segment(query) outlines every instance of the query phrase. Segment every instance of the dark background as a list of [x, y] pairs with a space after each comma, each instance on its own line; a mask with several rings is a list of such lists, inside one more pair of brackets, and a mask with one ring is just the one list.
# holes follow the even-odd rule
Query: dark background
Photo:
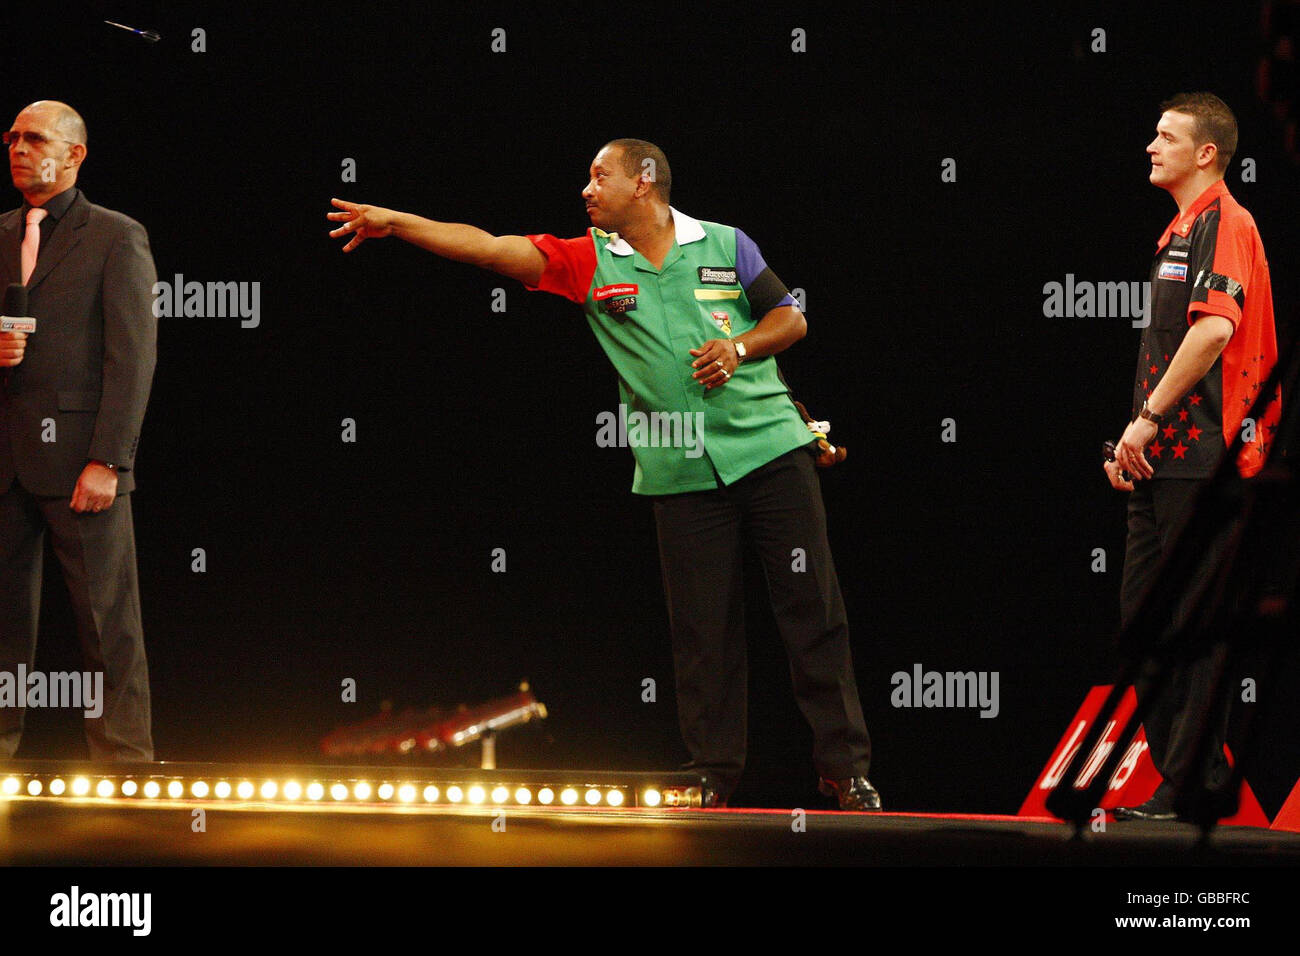
[[[1270, 257], [1279, 328], [1285, 336], [1297, 317], [1297, 170], [1253, 84], [1263, 44], [1258, 4], [1144, 3], [926, 5], [845, 13], [708, 8], [553, 7], [544, 14], [490, 4], [273, 4], [234, 12], [219, 3], [95, 3], [7, 7], [0, 22], [1, 113], [43, 98], [68, 100], [89, 123], [89, 153], [79, 184], [90, 198], [146, 224], [161, 279], [261, 282], [261, 327], [244, 330], [236, 318], [164, 318], [134, 500], [159, 758], [318, 761], [318, 737], [379, 710], [491, 698], [528, 678], [551, 719], [502, 738], [500, 764], [650, 770], [680, 763], [668, 635], [649, 502], [631, 495], [631, 453], [595, 447], [596, 414], [617, 407], [615, 378], [575, 305], [388, 239], [343, 256], [324, 218], [333, 195], [510, 233], [580, 234], [588, 225], [579, 196], [592, 155], [612, 137], [645, 137], [665, 149], [675, 178], [673, 205], [694, 217], [742, 226], [788, 286], [806, 289], [809, 336], [779, 360], [796, 393], [851, 452], [822, 482], [875, 759], [871, 776], [891, 809], [1015, 812], [1089, 686], [1109, 679], [1124, 539], [1123, 499], [1104, 482], [1097, 447], [1125, 427], [1139, 332], [1125, 318], [1044, 318], [1044, 282], [1145, 280], [1156, 240], [1177, 209], [1146, 177], [1160, 100], [1182, 90], [1212, 89], [1234, 108], [1259, 181], [1243, 184], [1235, 160], [1228, 186], [1255, 217]], [[809, 733], [792, 699], [786, 661], [756, 572], [751, 603], [751, 758], [739, 803], [816, 806]], [[999, 671], [1002, 711], [892, 709], [890, 674], [919, 662], [927, 669]], [[1300, 772], [1295, 705], [1287, 702], [1268, 731], [1254, 785], [1271, 815]], [[49, 566], [38, 667], [79, 666], [61, 577]], [[34, 712], [20, 757], [82, 754], [76, 714]], [[1261, 678], [1261, 695], [1286, 696], [1295, 664]], [[106, 18], [161, 31], [154, 45], [102, 24]], [[344, 157], [357, 159], [358, 183], [339, 182]], [[358, 703], [340, 702], [340, 681], [358, 681]], [[340, 442], [341, 419], [357, 420], [357, 443]], [[490, 573], [491, 550], [506, 549], [508, 572]], [[940, 421], [955, 418], [958, 442], [940, 442]], [[207, 573], [190, 571], [192, 548], [206, 549]], [[1089, 52], [1093, 28], [1106, 29], [1106, 53]], [[506, 29], [507, 53], [490, 52], [493, 28]], [[658, 702], [641, 702], [643, 678], [657, 680]], [[790, 52], [794, 28], [806, 30], [808, 53]], [[493, 288], [506, 288], [507, 312], [490, 311]], [[945, 157], [957, 159], [957, 182], [940, 182]], [[192, 28], [205, 29], [207, 52], [190, 51]], [[1096, 547], [1107, 551], [1107, 573], [1089, 570]]]

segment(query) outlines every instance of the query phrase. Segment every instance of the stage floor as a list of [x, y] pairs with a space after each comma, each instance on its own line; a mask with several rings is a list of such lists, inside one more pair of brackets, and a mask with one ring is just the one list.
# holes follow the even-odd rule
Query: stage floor
[[1180, 824], [1109, 823], [1105, 831], [1079, 834], [1063, 823], [1008, 817], [893, 813], [875, 814], [738, 809], [392, 808], [285, 807], [246, 803], [205, 809], [202, 832], [195, 832], [194, 806], [177, 800], [144, 805], [86, 799], [16, 798], [0, 803], [0, 864], [91, 866], [185, 865], [464, 866], [919, 865], [952, 866], [1060, 865], [1221, 866], [1295, 865], [1300, 862], [1300, 835], [1239, 826], [1219, 829], [1203, 840], [1197, 827]]
[[1206, 835], [1192, 825], [1108, 821], [1102, 830], [1076, 829], [1053, 819], [958, 813], [849, 813], [812, 809], [700, 809], [700, 776], [680, 772], [653, 774], [582, 770], [438, 769], [415, 766], [265, 765], [174, 763], [94, 765], [84, 761], [9, 761], [0, 766], [0, 866], [529, 866], [862, 865], [875, 866], [1247, 866], [1300, 864], [1300, 834], [1250, 827], [1221, 827]]

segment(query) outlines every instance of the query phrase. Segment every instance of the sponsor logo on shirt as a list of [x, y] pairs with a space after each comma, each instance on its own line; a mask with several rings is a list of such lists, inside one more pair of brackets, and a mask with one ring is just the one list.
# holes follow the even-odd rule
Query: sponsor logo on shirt
[[624, 283], [600, 287], [594, 290], [593, 296], [594, 300], [599, 301], [615, 296], [635, 296], [639, 290], [638, 284], [632, 284]]
[[736, 269], [728, 267], [717, 267], [699, 266], [698, 271], [699, 281], [704, 284], [727, 285], [735, 285], [738, 281]]
[[723, 333], [730, 336], [731, 332], [731, 325], [729, 312], [721, 311], [712, 311], [711, 316], [714, 322]]
[[637, 295], [639, 288], [637, 284], [625, 283], [601, 287], [594, 290], [593, 295], [594, 300], [601, 303], [601, 309], [608, 314], [621, 315], [631, 311], [635, 311], [637, 307]]
[[602, 308], [607, 314], [616, 315], [620, 315], [636, 310], [637, 306], [637, 300], [635, 296], [626, 296], [622, 297], [614, 298], [609, 299], [602, 303]]
[[1166, 279], [1185, 282], [1187, 278], [1188, 264], [1184, 262], [1172, 262], [1166, 261], [1161, 264], [1158, 274], [1158, 279]]

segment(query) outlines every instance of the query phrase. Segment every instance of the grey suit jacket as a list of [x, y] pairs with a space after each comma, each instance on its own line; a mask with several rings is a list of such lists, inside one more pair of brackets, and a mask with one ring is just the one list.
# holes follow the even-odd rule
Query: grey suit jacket
[[[156, 273], [145, 229], [129, 217], [93, 204], [79, 193], [38, 258], [29, 282], [29, 314], [37, 319], [37, 331], [28, 337], [23, 361], [11, 370], [0, 396], [0, 494], [9, 489], [15, 476], [31, 494], [71, 497], [79, 474], [91, 458], [119, 465], [118, 494], [128, 493], [134, 489], [134, 461], [156, 361], [157, 320], [152, 309]], [[0, 290], [21, 281], [20, 246], [25, 225], [20, 207], [0, 217]]]

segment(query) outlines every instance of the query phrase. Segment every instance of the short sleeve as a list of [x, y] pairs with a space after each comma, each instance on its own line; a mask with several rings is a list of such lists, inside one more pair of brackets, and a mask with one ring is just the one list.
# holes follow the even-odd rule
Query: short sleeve
[[546, 266], [536, 287], [525, 283], [525, 287], [532, 291], [544, 291], [563, 296], [577, 303], [585, 302], [595, 273], [596, 265], [594, 242], [590, 234], [571, 239], [560, 239], [550, 234], [539, 234], [526, 236], [546, 257]]
[[1203, 217], [1193, 238], [1189, 259], [1194, 282], [1188, 309], [1188, 323], [1193, 323], [1203, 314], [1218, 315], [1228, 319], [1236, 327], [1240, 321], [1247, 287], [1252, 268], [1253, 248], [1250, 223], [1242, 218], [1214, 211]]
[[750, 302], [751, 312], [755, 319], [760, 319], [772, 309], [784, 306], [798, 306], [782, 282], [767, 265], [755, 242], [741, 230], [735, 229], [737, 278]]

